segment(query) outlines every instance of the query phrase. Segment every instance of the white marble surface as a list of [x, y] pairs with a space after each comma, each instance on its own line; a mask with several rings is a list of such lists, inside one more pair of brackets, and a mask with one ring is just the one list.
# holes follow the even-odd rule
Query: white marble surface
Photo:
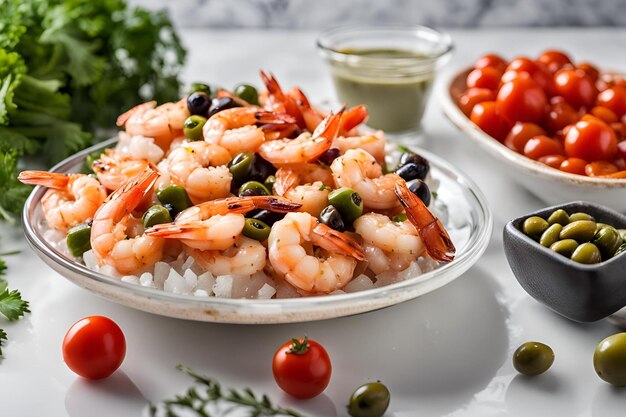
[[[504, 258], [500, 230], [508, 219], [543, 206], [503, 172], [495, 172], [492, 164], [444, 119], [434, 99], [425, 117], [426, 146], [460, 167], [482, 187], [495, 214], [494, 236], [486, 253], [473, 269], [453, 283], [422, 298], [380, 311], [331, 321], [272, 326], [237, 326], [189, 322], [159, 317], [110, 303], [74, 286], [47, 268], [27, 247], [19, 231], [0, 225], [2, 250], [21, 249], [22, 254], [8, 258], [10, 285], [19, 289], [31, 303], [32, 311], [25, 319], [4, 326], [9, 336], [0, 365], [0, 416], [139, 416], [147, 402], [168, 398], [188, 387], [190, 380], [174, 369], [180, 362], [219, 379], [226, 385], [247, 386], [266, 392], [280, 402], [314, 416], [346, 416], [345, 405], [352, 390], [364, 381], [380, 379], [391, 389], [392, 401], [387, 416], [443, 416], [468, 417], [515, 416], [610, 417], [625, 415], [626, 391], [604, 384], [593, 372], [592, 355], [597, 342], [618, 330], [607, 323], [576, 324], [559, 317], [528, 297], [516, 282]], [[299, 84], [316, 101], [331, 95], [330, 80], [324, 66], [315, 53], [313, 32], [243, 32], [187, 30], [182, 35], [190, 50], [185, 80], [210, 80], [229, 86], [244, 80], [255, 81], [258, 67], [273, 71], [285, 85]], [[576, 56], [614, 68], [623, 67], [624, 30], [578, 30], [452, 31], [458, 50], [447, 70], [453, 71], [487, 50], [507, 54], [535, 54], [545, 47], [561, 46]], [[127, 336], [128, 352], [120, 371], [106, 381], [90, 382], [78, 378], [62, 363], [61, 342], [67, 328], [81, 317], [97, 314], [109, 316], [120, 324]], [[330, 353], [335, 371], [326, 393], [307, 402], [290, 400], [275, 386], [271, 373], [271, 357], [276, 347], [289, 338], [304, 334], [323, 343]], [[511, 352], [526, 340], [540, 340], [554, 347], [557, 361], [546, 375], [531, 379], [518, 376], [511, 365]]]

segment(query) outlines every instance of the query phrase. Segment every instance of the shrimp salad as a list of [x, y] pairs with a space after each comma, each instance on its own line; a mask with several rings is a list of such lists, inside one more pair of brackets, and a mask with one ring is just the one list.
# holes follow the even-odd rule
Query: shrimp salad
[[342, 293], [370, 289], [416, 276], [454, 259], [455, 248], [443, 224], [447, 221], [445, 206], [436, 197], [437, 180], [431, 177], [429, 161], [405, 148], [389, 146], [382, 131], [372, 132], [359, 127], [368, 117], [363, 105], [326, 113], [312, 106], [300, 89], [283, 90], [273, 75], [260, 72], [266, 90], [260, 93], [250, 85], [239, 86], [232, 92], [196, 83], [194, 92], [175, 103], [144, 103], [120, 115], [117, 123], [120, 128], [118, 145], [89, 158], [89, 174], [65, 174], [26, 170], [19, 175], [21, 182], [48, 187], [40, 203], [45, 219], [45, 238], [66, 254], [84, 263], [88, 268], [123, 281], [175, 293], [236, 298], [284, 298]]

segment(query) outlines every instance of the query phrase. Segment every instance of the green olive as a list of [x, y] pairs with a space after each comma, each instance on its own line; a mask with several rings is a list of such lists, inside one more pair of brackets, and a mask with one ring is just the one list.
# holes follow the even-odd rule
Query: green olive
[[255, 181], [248, 181], [240, 186], [238, 193], [239, 197], [254, 196], [266, 196], [271, 194], [265, 185], [259, 182]]
[[171, 223], [172, 219], [168, 210], [168, 209], [161, 205], [153, 205], [147, 210], [142, 217], [143, 224], [146, 229], [158, 224]]
[[162, 189], [157, 192], [157, 197], [163, 205], [170, 204], [175, 209], [177, 213], [182, 211], [191, 206], [192, 204], [186, 191], [182, 186], [176, 185], [169, 185]]
[[557, 209], [548, 217], [547, 221], [550, 225], [555, 224], [559, 224], [563, 226], [567, 225], [570, 221], [570, 218], [566, 211], [562, 209]]
[[626, 241], [626, 229], [618, 229], [618, 234], [619, 232], [621, 239], [622, 237], [622, 240]]
[[592, 243], [587, 243], [580, 244], [572, 255], [571, 260], [579, 263], [588, 264], [593, 264], [601, 262], [601, 255], [600, 251], [597, 246]]
[[255, 105], [259, 105], [258, 91], [255, 87], [248, 84], [240, 84], [235, 87], [233, 92], [236, 96], [244, 100], [250, 104]]
[[264, 183], [265, 187], [270, 191], [270, 194], [272, 194], [273, 188], [276, 181], [276, 179], [274, 175], [270, 175], [265, 179]]
[[70, 252], [73, 256], [78, 257], [82, 256], [84, 252], [88, 251], [91, 247], [90, 239], [91, 231], [91, 226], [88, 224], [81, 224], [76, 226], [75, 226], [68, 231], [66, 238], [66, 243], [68, 248]]
[[579, 242], [579, 243], [588, 242], [594, 237], [596, 230], [596, 224], [594, 221], [586, 220], [577, 220], [579, 221], [574, 221], [569, 224], [564, 226], [560, 234], [560, 239], [573, 239]]
[[592, 216], [586, 213], [581, 212], [577, 212], [570, 215], [570, 222], [573, 222], [581, 220], [585, 220], [594, 221], [595, 223], [595, 218]]
[[408, 219], [406, 214], [405, 213], [401, 213], [397, 215], [395, 215], [392, 219], [392, 221], [397, 222], [403, 222], [407, 220]]
[[86, 156], [85, 163], [86, 173], [92, 173], [94, 172], [92, 166], [94, 162], [100, 158], [103, 153], [102, 151], [97, 151], [90, 153]]
[[250, 173], [254, 159], [254, 154], [250, 152], [243, 152], [238, 154], [237, 154], [229, 164], [228, 166], [231, 173], [233, 177], [233, 182], [236, 184], [242, 184]]
[[606, 225], [597, 231], [592, 241], [595, 245], [599, 248], [602, 255], [603, 259], [608, 259], [612, 257], [623, 242], [623, 241], [618, 232], [613, 226]]
[[600, 378], [609, 383], [616, 386], [626, 386], [626, 333], [619, 333], [610, 336], [601, 341], [596, 348], [594, 352], [593, 361], [594, 367], [596, 372]]
[[204, 83], [202, 83], [196, 82], [191, 84], [190, 94], [198, 92], [201, 92], [206, 94], [209, 96], [213, 95], [212, 94], [212, 90], [210, 86]]
[[537, 216], [533, 216], [526, 219], [523, 224], [523, 232], [527, 235], [534, 239], [538, 239], [549, 226], [548, 222], [542, 218]]
[[573, 239], [563, 239], [565, 240], [560, 240], [554, 243], [550, 247], [550, 249], [568, 258], [569, 259], [579, 245], [577, 241]]
[[544, 231], [540, 238], [539, 243], [544, 246], [549, 248], [553, 244], [559, 240], [560, 233], [563, 227], [560, 223], [554, 223]]
[[617, 256], [625, 252], [626, 252], [626, 242], [624, 243], [622, 243], [613, 256]]
[[183, 131], [186, 137], [190, 140], [194, 141], [203, 140], [203, 128], [207, 120], [205, 117], [198, 115], [190, 115], [185, 121], [183, 127]]
[[349, 226], [363, 213], [363, 201], [360, 195], [355, 191], [349, 188], [344, 187], [333, 191], [328, 195], [328, 199], [331, 204], [338, 209], [346, 225]]
[[380, 382], [371, 382], [360, 386], [352, 393], [348, 406], [348, 414], [352, 417], [379, 417], [383, 416], [389, 405], [390, 401], [390, 393], [386, 386]]
[[548, 370], [554, 362], [554, 352], [548, 345], [538, 342], [526, 342], [516, 349], [513, 355], [513, 364], [516, 370], [524, 375], [533, 376], [541, 374]]
[[244, 227], [242, 232], [245, 236], [255, 240], [262, 241], [266, 240], [269, 236], [271, 229], [267, 224], [260, 220], [252, 218], [246, 218], [245, 221]]

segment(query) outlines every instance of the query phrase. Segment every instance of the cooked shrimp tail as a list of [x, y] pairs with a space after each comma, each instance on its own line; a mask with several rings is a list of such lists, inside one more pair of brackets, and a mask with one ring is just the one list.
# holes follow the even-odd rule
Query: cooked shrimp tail
[[25, 184], [42, 186], [47, 188], [58, 189], [62, 189], [66, 187], [69, 181], [71, 175], [44, 171], [29, 170], [31, 171], [22, 171], [18, 176], [19, 181]]
[[365, 255], [363, 249], [359, 243], [344, 233], [337, 231], [322, 223], [318, 223], [312, 231], [312, 242], [325, 249], [331, 252], [339, 253], [354, 257], [356, 259], [361, 261], [365, 260]]
[[362, 105], [358, 105], [345, 111], [341, 121], [341, 130], [340, 134], [343, 135], [367, 120], [368, 114], [366, 107]]
[[250, 196], [248, 197], [233, 197], [214, 200], [202, 203], [187, 209], [178, 214], [176, 218], [176, 223], [186, 223], [192, 221], [204, 220], [216, 215], [224, 215], [230, 213], [244, 214], [256, 209], [261, 209], [283, 213], [294, 211], [303, 206], [298, 203], [294, 203], [285, 198], [277, 196]]
[[263, 71], [260, 71], [261, 78], [269, 94], [269, 102], [267, 103], [272, 110], [281, 109], [295, 118], [297, 125], [302, 128], [307, 127], [301, 111], [296, 101], [290, 96], [284, 93], [284, 92], [273, 74], [267, 74]]
[[449, 236], [441, 222], [437, 219], [417, 196], [410, 191], [404, 180], [398, 179], [394, 187], [394, 190], [401, 204], [404, 208], [408, 219], [416, 228], [430, 257], [441, 262], [451, 262], [454, 258], [455, 252], [455, 248]]

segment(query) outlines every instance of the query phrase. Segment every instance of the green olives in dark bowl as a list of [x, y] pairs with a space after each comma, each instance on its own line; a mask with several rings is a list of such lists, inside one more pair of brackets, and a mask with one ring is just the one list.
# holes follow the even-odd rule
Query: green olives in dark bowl
[[[556, 312], [574, 321], [589, 322], [603, 319], [626, 306], [626, 255], [619, 252], [616, 235], [612, 231], [602, 232], [602, 228], [608, 225], [619, 231], [626, 228], [626, 216], [610, 209], [590, 202], [578, 201], [540, 210], [512, 220], [504, 228], [503, 241], [506, 257], [516, 278], [525, 291], [534, 298]], [[537, 220], [531, 225], [527, 220], [535, 217], [548, 220], [544, 223]], [[602, 257], [602, 252], [614, 255]], [[596, 222], [595, 226], [585, 222]]]

